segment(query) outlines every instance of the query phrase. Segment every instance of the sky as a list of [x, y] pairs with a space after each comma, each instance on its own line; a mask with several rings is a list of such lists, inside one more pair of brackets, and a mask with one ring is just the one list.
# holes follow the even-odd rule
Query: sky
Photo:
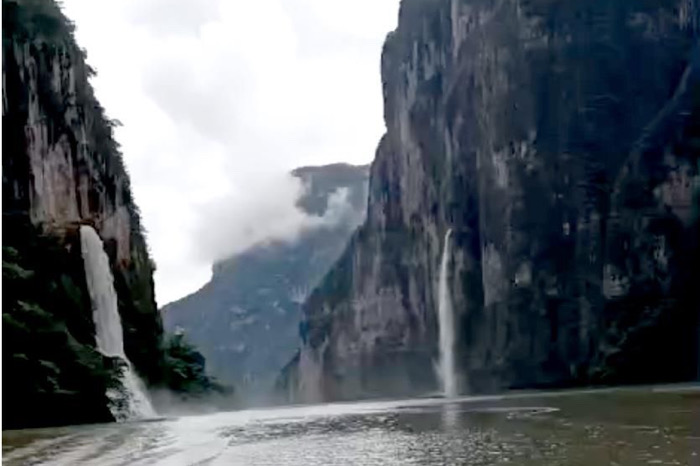
[[267, 240], [293, 240], [302, 229], [323, 223], [300, 212], [294, 205], [304, 188], [287, 173], [295, 167], [340, 162], [369, 164], [383, 131], [380, 56], [385, 35], [396, 27], [399, 0], [63, 0], [64, 13], [76, 23], [76, 38], [97, 74], [91, 81], [108, 116], [124, 124], [116, 130], [156, 267], [156, 298], [160, 306], [196, 291], [210, 279], [212, 263]]

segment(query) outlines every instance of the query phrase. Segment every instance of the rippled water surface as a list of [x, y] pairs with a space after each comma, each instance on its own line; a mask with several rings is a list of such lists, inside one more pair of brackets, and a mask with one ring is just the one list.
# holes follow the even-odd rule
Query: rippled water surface
[[332, 404], [222, 413], [126, 424], [99, 425], [3, 432], [3, 465], [51, 464], [144, 465], [459, 465], [700, 465], [700, 389], [692, 387], [680, 389], [641, 389], [522, 394], [501, 397], [461, 398], [453, 400], [423, 399]]

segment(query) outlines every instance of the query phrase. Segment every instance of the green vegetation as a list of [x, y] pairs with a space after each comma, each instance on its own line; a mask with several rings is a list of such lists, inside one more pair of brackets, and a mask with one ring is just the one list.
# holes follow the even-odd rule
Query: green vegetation
[[4, 35], [13, 36], [19, 39], [31, 39], [49, 42], [66, 41], [72, 41], [72, 35], [75, 29], [73, 23], [66, 18], [61, 11], [59, 4], [52, 1], [42, 0], [3, 0], [3, 25]]
[[192, 345], [187, 342], [182, 334], [168, 335], [164, 340], [164, 382], [168, 388], [176, 392], [195, 396], [207, 394], [213, 391], [222, 394], [231, 394], [232, 390], [219, 384], [212, 378], [206, 375], [205, 368], [205, 359]]
[[[3, 387], [3, 428], [10, 428], [109, 421], [113, 419], [107, 408], [106, 389], [117, 384], [121, 362], [101, 355], [95, 348], [94, 327], [90, 300], [84, 276], [78, 231], [67, 232], [64, 239], [45, 235], [27, 222], [5, 215], [3, 223], [4, 244], [2, 254], [3, 284], [3, 373], [5, 380]], [[149, 372], [141, 372], [152, 388], [171, 390], [184, 398], [205, 396], [209, 394], [232, 395], [232, 390], [219, 384], [205, 373], [205, 359], [180, 334], [161, 339], [162, 332], [149, 336], [149, 340], [157, 339], [148, 364]], [[160, 327], [158, 314], [150, 314], [151, 324]], [[140, 342], [125, 331], [125, 336], [132, 344]], [[125, 329], [134, 325], [124, 321]]]
[[77, 267], [83, 267], [57, 240], [40, 235], [32, 227], [24, 225], [19, 235], [8, 228], [8, 219], [4, 219], [4, 243], [11, 237], [13, 246], [3, 246], [2, 262], [3, 278], [2, 312], [3, 324], [3, 373], [5, 380], [3, 387], [3, 428], [52, 424], [106, 421], [112, 419], [106, 406], [105, 389], [115, 383], [117, 375], [113, 363], [95, 350], [89, 298], [84, 291], [86, 285], [75, 280], [82, 275], [70, 273]]

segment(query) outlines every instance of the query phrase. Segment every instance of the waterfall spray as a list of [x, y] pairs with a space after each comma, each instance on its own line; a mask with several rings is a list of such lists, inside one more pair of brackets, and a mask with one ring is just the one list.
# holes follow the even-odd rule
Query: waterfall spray
[[440, 356], [439, 366], [440, 378], [442, 382], [443, 392], [446, 397], [454, 397], [458, 394], [454, 352], [455, 342], [455, 335], [454, 316], [448, 280], [448, 270], [450, 251], [450, 239], [452, 230], [448, 229], [445, 236], [439, 276], [438, 299], [439, 342]]
[[110, 410], [117, 421], [152, 417], [156, 415], [146, 394], [144, 385], [134, 371], [124, 351], [123, 332], [120, 315], [118, 311], [118, 303], [108, 257], [104, 250], [103, 242], [91, 226], [80, 226], [81, 248], [87, 284], [92, 305], [98, 351], [105, 356], [119, 358], [125, 363], [120, 378], [121, 388], [109, 388], [106, 393], [109, 400]]

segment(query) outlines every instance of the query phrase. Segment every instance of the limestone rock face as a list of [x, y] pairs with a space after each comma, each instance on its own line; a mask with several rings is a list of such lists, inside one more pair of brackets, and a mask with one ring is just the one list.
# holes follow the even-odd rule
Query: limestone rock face
[[453, 239], [449, 278], [458, 325], [458, 362], [465, 392], [521, 387], [684, 380], [696, 377], [698, 364], [698, 293], [700, 177], [700, 68], [697, 3], [691, 0], [613, 1], [479, 0], [402, 0], [397, 29], [388, 35], [381, 57], [386, 133], [380, 142], [371, 169], [368, 216], [341, 258], [305, 304], [300, 354], [286, 367], [280, 384], [292, 399], [311, 400], [423, 392], [437, 387], [432, 364], [437, 355], [437, 277], [445, 232], [452, 227]]
[[[116, 246], [116, 257], [119, 261], [130, 262], [132, 253], [132, 230], [138, 230], [137, 221], [129, 212], [133, 205], [130, 195], [128, 177], [121, 161], [112, 156], [110, 149], [100, 133], [103, 115], [84, 105], [93, 91], [87, 87], [88, 70], [81, 57], [76, 51], [37, 42], [17, 40], [4, 50], [3, 77], [6, 92], [3, 104], [3, 116], [18, 126], [23, 126], [22, 141], [17, 141], [16, 150], [24, 149], [24, 154], [10, 153], [11, 157], [25, 156], [26, 160], [15, 162], [23, 164], [24, 172], [14, 172], [5, 178], [12, 193], [11, 202], [27, 210], [32, 223], [43, 226], [47, 231], [64, 229], [68, 226], [87, 221], [92, 222], [105, 240], [113, 240]], [[76, 89], [76, 76], [81, 84]]]

